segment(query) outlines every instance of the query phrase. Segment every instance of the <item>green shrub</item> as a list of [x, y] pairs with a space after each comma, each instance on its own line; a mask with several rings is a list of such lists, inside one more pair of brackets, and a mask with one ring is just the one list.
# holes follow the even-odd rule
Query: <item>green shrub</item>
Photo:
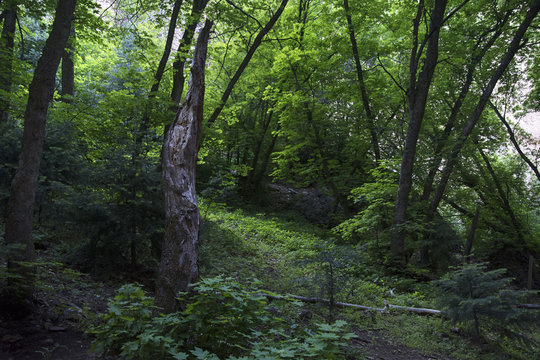
[[515, 306], [520, 304], [530, 292], [526, 291], [511, 290], [506, 287], [512, 279], [502, 277], [506, 270], [502, 269], [487, 271], [487, 263], [465, 264], [449, 273], [436, 283], [441, 289], [438, 300], [446, 315], [455, 322], [474, 325], [475, 336], [480, 337], [480, 321], [490, 322], [507, 330], [509, 326], [517, 324], [521, 325], [535, 319], [530, 312]]
[[152, 321], [153, 299], [147, 296], [141, 288], [134, 284], [128, 284], [121, 287], [114, 298], [108, 301], [108, 312], [102, 316], [102, 323], [89, 331], [97, 337], [92, 346], [92, 350], [99, 353], [121, 353], [126, 356], [130, 351], [126, 345], [140, 335]]
[[181, 299], [185, 304], [185, 311], [152, 317], [153, 302], [137, 285], [124, 285], [109, 303], [108, 312], [102, 316], [103, 322], [89, 332], [97, 335], [92, 348], [98, 352], [117, 355], [121, 358], [132, 359], [238, 359], [244, 360], [297, 358], [332, 359], [344, 358], [341, 353], [346, 341], [355, 336], [350, 333], [345, 333], [346, 322], [338, 321], [333, 324], [317, 324], [314, 329], [303, 328], [279, 318], [269, 311], [267, 301], [263, 291], [246, 287], [229, 278], [218, 277], [203, 280], [193, 286], [194, 291], [188, 294], [181, 294]]

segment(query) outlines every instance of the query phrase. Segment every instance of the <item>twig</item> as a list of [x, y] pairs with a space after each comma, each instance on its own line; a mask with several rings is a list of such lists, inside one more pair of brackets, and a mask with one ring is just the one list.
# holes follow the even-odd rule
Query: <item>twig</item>
[[379, 55], [377, 55], [377, 59], [378, 59], [380, 65], [385, 72], [389, 75], [392, 80], [406, 96], [408, 94], [407, 90], [404, 89], [397, 81], [394, 77], [385, 67], [382, 63], [381, 59], [380, 59]]

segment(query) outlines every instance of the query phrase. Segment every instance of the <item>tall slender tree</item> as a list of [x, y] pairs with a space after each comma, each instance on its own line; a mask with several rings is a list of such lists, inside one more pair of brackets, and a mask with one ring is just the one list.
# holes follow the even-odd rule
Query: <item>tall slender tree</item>
[[12, 61], [14, 46], [14, 40], [16, 25], [17, 10], [15, 6], [3, 11], [2, 16], [4, 20], [0, 41], [0, 61], [2, 65], [2, 69], [0, 71], [0, 92], [0, 123], [7, 121], [10, 106], [9, 95], [12, 83]]
[[77, 0], [58, 0], [56, 11], [50, 34], [46, 42], [34, 73], [33, 79], [30, 85], [28, 100], [24, 117], [24, 128], [18, 168], [12, 181], [10, 196], [8, 200], [5, 233], [5, 241], [10, 248], [8, 254], [8, 271], [14, 275], [19, 275], [25, 280], [22, 284], [19, 280], [13, 281], [9, 284], [9, 288], [22, 290], [16, 292], [18, 300], [26, 300], [32, 293], [32, 272], [20, 263], [34, 261], [35, 254], [32, 233], [33, 209], [45, 134], [45, 127], [48, 107], [53, 95], [58, 67], [69, 37]]
[[[412, 185], [413, 167], [415, 159], [418, 139], [425, 111], [428, 96], [433, 76], [438, 60], [439, 37], [444, 18], [447, 0], [436, 0], [430, 15], [430, 24], [423, 41], [420, 45], [418, 40], [422, 17], [426, 11], [424, 1], [420, 0], [417, 7], [417, 13], [413, 25], [413, 45], [410, 57], [409, 68], [409, 86], [407, 90], [409, 110], [409, 121], [400, 170], [398, 190], [395, 207], [391, 243], [391, 249], [392, 257], [398, 262], [404, 262], [404, 244], [406, 233], [404, 226], [406, 221], [409, 198]], [[423, 48], [427, 45], [421, 73], [417, 75], [423, 53]]]
[[180, 104], [185, 82], [184, 72], [184, 68], [197, 25], [206, 6], [209, 0], [193, 0], [191, 13], [187, 20], [185, 29], [179, 43], [175, 59], [173, 63], [174, 74], [173, 75], [173, 85], [171, 93], [171, 99], [176, 107]]
[[228, 84], [221, 97], [219, 104], [207, 120], [208, 125], [215, 122], [223, 109], [227, 101], [230, 96], [235, 85], [248, 65], [255, 52], [262, 42], [263, 39], [266, 35], [273, 27], [283, 12], [289, 0], [282, 0], [279, 7], [264, 27], [258, 33], [248, 50], [246, 55]]
[[530, 6], [523, 20], [516, 31], [504, 55], [496, 68], [493, 72], [491, 77], [484, 89], [480, 97], [474, 110], [470, 116], [469, 120], [462, 130], [457, 141], [454, 145], [448, 156], [441, 174], [441, 179], [434, 193], [429, 207], [428, 220], [433, 218], [436, 211], [441, 201], [454, 168], [458, 161], [460, 153], [468, 138], [478, 122], [499, 80], [503, 75], [513, 59], [515, 55], [522, 46], [522, 41], [528, 29], [540, 10], [540, 0], [535, 0]]
[[75, 86], [74, 59], [73, 61], [74, 53], [75, 30], [76, 29], [72, 28], [70, 38], [62, 56], [62, 76], [61, 101], [68, 103], [72, 103], [75, 92]]
[[360, 90], [363, 105], [366, 116], [371, 138], [372, 145], [376, 161], [379, 162], [381, 157], [378, 136], [375, 125], [375, 117], [372, 111], [369, 97], [364, 79], [364, 71], [361, 64], [359, 54], [354, 25], [353, 25], [351, 13], [348, 0], [344, 0], [344, 6], [348, 27], [349, 36], [356, 68], [358, 82]]

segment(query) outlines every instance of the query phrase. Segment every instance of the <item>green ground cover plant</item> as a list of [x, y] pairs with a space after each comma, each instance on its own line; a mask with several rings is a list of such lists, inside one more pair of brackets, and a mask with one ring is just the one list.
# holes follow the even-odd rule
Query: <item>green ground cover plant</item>
[[102, 316], [101, 323], [89, 332], [96, 336], [93, 346], [94, 351], [101, 354], [109, 354], [126, 359], [215, 359], [282, 359], [293, 358], [336, 359], [344, 358], [343, 352], [349, 340], [356, 335], [346, 331], [346, 321], [337, 321], [331, 324], [316, 324], [312, 327], [305, 327], [277, 316], [275, 307], [270, 311], [267, 298], [262, 290], [249, 288], [229, 278], [217, 277], [202, 280], [193, 286], [193, 293], [181, 294], [180, 300], [185, 306], [184, 310], [174, 313], [152, 317], [152, 313], [159, 309], [155, 308], [152, 301], [138, 285], [128, 284], [120, 288], [114, 298], [109, 301], [107, 313]]

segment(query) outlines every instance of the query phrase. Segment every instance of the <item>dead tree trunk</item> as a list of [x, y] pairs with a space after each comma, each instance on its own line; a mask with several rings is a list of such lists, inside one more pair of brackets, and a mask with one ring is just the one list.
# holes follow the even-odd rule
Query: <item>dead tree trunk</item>
[[[44, 141], [47, 110], [53, 94], [57, 70], [63, 53], [69, 37], [74, 12], [76, 5], [76, 0], [59, 0], [57, 6], [54, 20], [50, 34], [46, 42], [34, 73], [34, 76], [29, 88], [29, 95], [24, 118], [24, 130], [18, 168], [12, 181], [9, 201], [8, 199], [5, 233], [5, 240], [10, 250], [8, 254], [8, 271], [13, 275], [12, 287], [18, 289], [16, 296], [22, 302], [31, 296], [33, 276], [31, 270], [20, 263], [34, 261], [34, 247], [32, 239], [32, 228], [34, 200], [38, 182], [38, 176]], [[16, 279], [17, 275], [21, 276], [25, 280]]]
[[198, 259], [198, 235], [200, 223], [200, 218], [195, 189], [195, 179], [197, 156], [203, 117], [203, 108], [205, 85], [204, 79], [207, 44], [212, 23], [207, 21], [198, 38], [193, 58], [190, 82], [188, 92], [180, 110], [176, 116], [166, 135], [163, 151], [162, 165], [163, 169], [162, 178], [165, 198], [166, 214], [165, 234], [164, 238], [156, 292], [156, 304], [166, 312], [171, 312], [177, 310], [179, 305], [176, 299], [178, 291], [188, 291], [190, 284], [198, 281], [199, 274]]

